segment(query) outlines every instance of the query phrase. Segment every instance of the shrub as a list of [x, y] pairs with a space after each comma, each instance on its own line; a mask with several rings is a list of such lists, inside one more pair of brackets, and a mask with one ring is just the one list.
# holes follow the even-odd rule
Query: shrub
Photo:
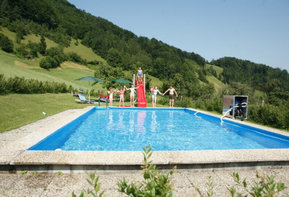
[[143, 151], [144, 159], [144, 164], [142, 165], [144, 181], [139, 184], [132, 183], [128, 184], [128, 183], [124, 178], [123, 180], [118, 182], [118, 187], [120, 192], [126, 194], [126, 195], [135, 197], [144, 196], [150, 197], [157, 196], [164, 196], [168, 197], [172, 196], [171, 174], [172, 175], [174, 170], [173, 168], [170, 172], [169, 172], [165, 174], [159, 172], [155, 165], [152, 164], [152, 161], [150, 161], [150, 158], [152, 154], [150, 145], [149, 147], [144, 147]]
[[[89, 185], [91, 185], [93, 189], [82, 190], [81, 195], [80, 193], [79, 197], [83, 197], [86, 195], [84, 194], [90, 195], [96, 197], [102, 197], [104, 193], [104, 191], [103, 191], [99, 194], [98, 194], [100, 190], [100, 184], [98, 183], [99, 179], [99, 176], [96, 176], [96, 173], [93, 173], [89, 175], [89, 178], [91, 179], [87, 179], [87, 183], [88, 181]], [[76, 195], [73, 191], [72, 196], [72, 197], [76, 197]]]
[[179, 99], [175, 100], [175, 106], [180, 107], [189, 108], [187, 107], [192, 107], [193, 105], [192, 99], [188, 97], [183, 97], [180, 101]]
[[7, 53], [12, 53], [13, 51], [14, 46], [12, 41], [6, 36], [5, 35], [0, 33], [0, 48], [4, 51], [9, 52]]
[[250, 106], [248, 113], [248, 117], [252, 120], [258, 123], [271, 126], [278, 128], [288, 129], [286, 118], [289, 111], [288, 108], [287, 108], [283, 106], [276, 106], [268, 104], [263, 105], [265, 106], [260, 106], [254, 105]]
[[69, 89], [65, 83], [48, 82], [44, 82], [32, 79], [28, 79], [17, 77], [10, 78], [6, 80], [4, 77], [4, 75], [0, 75], [0, 94], [18, 93], [22, 94], [43, 93], [65, 93], [72, 89], [71, 88], [70, 86]]
[[28, 47], [23, 44], [19, 44], [21, 45], [17, 48], [16, 49], [16, 54], [21, 57], [27, 57], [29, 53], [28, 48]]
[[[255, 179], [254, 184], [250, 189], [248, 186], [246, 179], [241, 180], [241, 179], [238, 173], [233, 173], [232, 176], [236, 184], [233, 186], [227, 188], [230, 192], [232, 197], [236, 197], [234, 196], [241, 197], [245, 196], [260, 197], [264, 196], [268, 197], [272, 197], [277, 196], [277, 194], [287, 188], [286, 187], [283, 182], [280, 182], [276, 183], [274, 179], [275, 179], [275, 177], [266, 175], [261, 176], [257, 174], [256, 175], [256, 181]], [[238, 190], [238, 189], [243, 191], [241, 192], [236, 191]]]
[[47, 57], [51, 57], [55, 61], [57, 66], [56, 66], [53, 68], [60, 66], [61, 63], [67, 60], [67, 58], [63, 51], [63, 48], [57, 47], [52, 47], [48, 49], [47, 48], [46, 53]]
[[59, 66], [59, 63], [53, 58], [49, 56], [48, 56], [44, 58], [40, 61], [40, 67], [46, 69], [55, 68]]
[[78, 63], [86, 63], [86, 61], [81, 58], [82, 57], [77, 54], [78, 53], [73, 52], [71, 52], [67, 54], [68, 60]]

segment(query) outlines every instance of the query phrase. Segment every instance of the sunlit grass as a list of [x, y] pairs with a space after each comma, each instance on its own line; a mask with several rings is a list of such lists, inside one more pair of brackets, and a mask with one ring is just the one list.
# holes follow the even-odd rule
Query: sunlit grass
[[[71, 94], [12, 94], [8, 95], [0, 96], [0, 106], [1, 110], [0, 117], [0, 132], [10, 130], [34, 122], [38, 120], [46, 117], [69, 109], [78, 108], [83, 108], [89, 105], [87, 104], [79, 104], [75, 102], [76, 97], [72, 97]], [[46, 116], [42, 113], [45, 112]]]

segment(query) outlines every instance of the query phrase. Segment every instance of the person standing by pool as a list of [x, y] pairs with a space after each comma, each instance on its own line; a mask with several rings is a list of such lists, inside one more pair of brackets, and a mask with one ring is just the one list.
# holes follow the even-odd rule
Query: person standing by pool
[[169, 93], [169, 103], [170, 107], [174, 107], [174, 98], [175, 94], [174, 96], [175, 93], [177, 98], [178, 96], [178, 95], [176, 91], [173, 87], [172, 84], [169, 89], [165, 91], [163, 95], [165, 95], [168, 91]]
[[119, 104], [120, 106], [124, 106], [125, 105], [124, 102], [124, 98], [125, 88], [123, 88], [118, 91], [118, 92], [120, 96]]
[[111, 88], [108, 92], [109, 96], [109, 103], [112, 108], [113, 105], [113, 93], [116, 91], [112, 89]]
[[156, 107], [157, 95], [158, 93], [162, 95], [164, 95], [158, 90], [157, 86], [155, 86], [151, 88], [152, 98], [152, 106], [155, 107]]
[[134, 85], [131, 85], [131, 88], [126, 88], [126, 86], [124, 86], [126, 90], [130, 90], [130, 106], [133, 107], [134, 107], [135, 93], [135, 89], [137, 88], [134, 88]]

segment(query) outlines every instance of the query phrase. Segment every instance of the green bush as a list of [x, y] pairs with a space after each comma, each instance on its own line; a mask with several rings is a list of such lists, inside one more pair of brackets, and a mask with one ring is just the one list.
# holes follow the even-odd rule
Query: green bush
[[86, 60], [82, 59], [81, 56], [80, 57], [77, 53], [73, 52], [69, 52], [67, 55], [67, 59], [74, 62], [78, 63], [82, 63], [86, 64], [87, 63]]
[[58, 61], [53, 58], [53, 57], [48, 56], [44, 58], [40, 61], [40, 67], [46, 69], [55, 68], [59, 66], [59, 65]]
[[12, 53], [13, 51], [14, 46], [12, 41], [6, 36], [4, 34], [0, 33], [0, 48], [4, 51], [9, 52], [7, 53]]
[[172, 191], [171, 176], [173, 173], [174, 169], [173, 169], [169, 172], [165, 174], [159, 172], [156, 166], [151, 163], [153, 162], [149, 160], [152, 154], [150, 145], [149, 147], [144, 147], [143, 156], [144, 154], [144, 164], [142, 165], [144, 182], [143, 180], [140, 184], [130, 183], [129, 185], [128, 182], [124, 179], [118, 182], [118, 187], [120, 192], [125, 194], [129, 196], [136, 197], [146, 196], [147, 197], [171, 197], [172, 195]]
[[21, 57], [27, 57], [29, 55], [29, 51], [27, 46], [23, 44], [19, 44], [21, 45], [17, 48], [16, 49], [16, 54]]
[[[247, 180], [245, 179], [241, 180], [241, 179], [238, 173], [233, 173], [232, 176], [234, 180], [235, 184], [236, 185], [227, 188], [230, 192], [232, 197], [244, 197], [248, 196], [257, 197], [273, 197], [279, 195], [277, 194], [287, 188], [286, 187], [283, 182], [280, 182], [276, 183], [274, 179], [275, 179], [275, 177], [266, 175], [261, 176], [258, 174], [256, 174], [256, 181], [255, 179], [254, 184], [250, 189], [248, 186]], [[238, 192], [238, 190], [240, 190], [243, 192]]]
[[248, 115], [249, 119], [255, 122], [266, 125], [272, 126], [278, 128], [285, 129], [289, 129], [286, 117], [288, 117], [289, 110], [287, 107], [283, 106], [276, 106], [268, 104], [266, 104], [262, 106], [254, 105], [250, 106], [248, 113]]
[[193, 106], [193, 103], [191, 98], [189, 97], [184, 97], [181, 99], [175, 99], [175, 106], [177, 107], [181, 107], [188, 108]]
[[68, 86], [64, 83], [48, 82], [44, 82], [32, 79], [28, 79], [17, 77], [9, 78], [6, 80], [3, 75], [0, 74], [0, 94], [4, 94], [15, 93], [23, 94], [44, 93], [65, 93], [70, 91], [72, 87], [66, 87]]
[[[97, 177], [95, 172], [89, 175], [89, 177], [91, 179], [87, 179], [87, 181], [91, 186], [93, 189], [82, 190], [80, 195], [78, 196], [80, 197], [84, 197], [86, 193], [87, 197], [88, 196], [90, 195], [94, 197], [102, 197], [104, 193], [104, 191], [100, 192], [100, 184], [98, 183], [99, 179], [99, 177], [98, 175]], [[76, 197], [76, 195], [73, 191], [72, 196], [72, 197]]]

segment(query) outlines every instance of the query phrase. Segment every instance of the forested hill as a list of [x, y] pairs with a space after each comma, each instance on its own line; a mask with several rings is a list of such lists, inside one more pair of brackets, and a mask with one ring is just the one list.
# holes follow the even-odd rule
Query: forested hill
[[222, 75], [224, 82], [229, 84], [233, 82], [238, 82], [247, 84], [255, 88], [266, 92], [270, 92], [274, 88], [281, 88], [281, 90], [288, 91], [289, 89], [289, 76], [287, 70], [282, 70], [278, 68], [274, 68], [261, 64], [257, 64], [246, 60], [242, 60], [232, 57], [225, 57], [217, 60], [212, 61], [211, 63], [223, 68], [224, 69]]
[[[268, 66], [234, 58], [227, 57], [209, 62], [199, 55], [193, 52], [186, 52], [155, 39], [149, 39], [145, 37], [139, 37], [129, 31], [125, 30], [102, 18], [96, 17], [77, 8], [65, 0], [0, 0], [0, 28], [4, 27], [16, 35], [15, 41], [0, 32], [0, 48], [4, 51], [15, 54], [20, 57], [32, 59], [38, 59], [42, 68], [49, 69], [58, 66], [65, 60], [73, 61], [87, 65], [98, 65], [94, 72], [97, 77], [105, 79], [122, 77], [129, 73], [130, 77], [140, 66], [148, 76], [148, 81], [157, 79], [162, 82], [164, 90], [172, 83], [184, 100], [177, 100], [177, 105], [187, 107], [191, 106], [208, 110], [222, 112], [222, 94], [247, 94], [250, 98], [251, 110], [255, 104], [257, 109], [249, 111], [252, 120], [282, 128], [289, 128], [289, 124], [284, 117], [289, 117], [289, 76], [287, 70], [274, 69]], [[92, 49], [94, 53], [101, 56], [105, 61], [93, 60], [87, 61], [83, 56], [73, 53], [65, 54], [63, 48], [70, 46], [73, 40], [75, 45], [82, 44]], [[38, 43], [24, 43], [23, 40], [26, 35], [40, 36]], [[57, 43], [56, 47], [47, 48], [46, 42], [48, 39]], [[265, 103], [266, 110], [259, 106], [260, 102]]]
[[199, 81], [207, 82], [204, 75], [204, 71], [205, 59], [196, 53], [183, 51], [155, 39], [149, 39], [145, 37], [138, 37], [134, 34], [117, 26], [106, 20], [92, 15], [78, 9], [65, 0], [43, 0], [39, 1], [31, 0], [1, 0], [1, 25], [7, 27], [11, 30], [17, 33], [18, 37], [31, 33], [42, 35], [64, 46], [69, 45], [71, 38], [80, 39], [83, 44], [93, 49], [96, 53], [104, 58], [112, 68], [106, 68], [112, 73], [101, 73], [107, 75], [114, 73], [121, 73], [121, 70], [135, 71], [139, 66], [143, 67], [144, 71], [152, 76], [156, 77], [169, 83], [176, 81], [186, 81], [181, 84], [187, 96], [191, 96], [198, 95], [199, 90], [207, 87], [199, 85]]

